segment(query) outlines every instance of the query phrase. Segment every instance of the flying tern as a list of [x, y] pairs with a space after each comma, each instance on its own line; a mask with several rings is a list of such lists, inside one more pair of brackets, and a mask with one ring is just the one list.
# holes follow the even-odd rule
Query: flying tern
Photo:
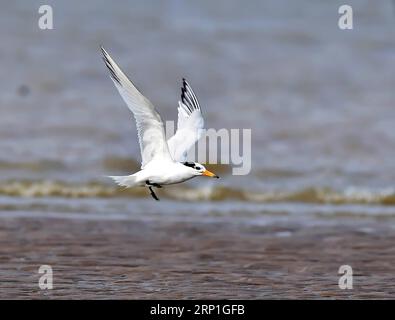
[[134, 115], [137, 128], [142, 161], [140, 171], [127, 176], [110, 176], [118, 185], [126, 187], [148, 187], [153, 198], [159, 200], [152, 187], [160, 188], [164, 185], [177, 184], [198, 176], [219, 177], [205, 168], [202, 164], [194, 162], [187, 162], [187, 151], [201, 138], [204, 126], [204, 121], [199, 103], [191, 87], [184, 78], [182, 82], [181, 97], [178, 107], [178, 115], [177, 132], [166, 142], [164, 125], [160, 115], [151, 102], [144, 96], [140, 92], [119, 67], [103, 47], [101, 47], [104, 62], [110, 72], [110, 76], [121, 96]]

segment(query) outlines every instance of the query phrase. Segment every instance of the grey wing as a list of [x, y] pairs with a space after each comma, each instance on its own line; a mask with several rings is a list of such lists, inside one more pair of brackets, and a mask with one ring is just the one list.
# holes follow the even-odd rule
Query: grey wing
[[101, 47], [104, 61], [110, 73], [111, 78], [123, 99], [126, 103], [128, 107], [133, 113], [136, 123], [142, 160], [142, 168], [149, 162], [153, 160], [160, 160], [173, 161], [169, 152], [168, 146], [166, 141], [163, 121], [153, 105], [147, 98], [143, 96], [123, 72], [103, 47]]

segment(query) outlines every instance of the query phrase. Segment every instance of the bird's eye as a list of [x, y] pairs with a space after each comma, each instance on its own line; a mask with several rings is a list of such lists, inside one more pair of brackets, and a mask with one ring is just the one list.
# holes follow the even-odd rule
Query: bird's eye
[[196, 168], [197, 170], [201, 170], [202, 168], [198, 166]]

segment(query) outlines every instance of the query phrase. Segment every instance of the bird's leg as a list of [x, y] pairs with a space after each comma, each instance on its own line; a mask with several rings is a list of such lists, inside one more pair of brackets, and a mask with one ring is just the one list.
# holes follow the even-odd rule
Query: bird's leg
[[158, 201], [159, 201], [159, 199], [156, 195], [152, 188], [152, 186], [149, 186], [150, 193], [153, 198]]
[[148, 180], [147, 179], [146, 184], [148, 187], [150, 191], [151, 196], [156, 200], [159, 201], [159, 198], [158, 198], [153, 190], [153, 187], [162, 188], [162, 186], [158, 184], [154, 183], [152, 183]]
[[150, 186], [154, 187], [161, 188], [163, 187], [159, 184], [151, 182], [148, 180], [145, 181], [146, 185], [146, 186]]
[[162, 188], [162, 186], [156, 183], [150, 183], [151, 186], [158, 188]]

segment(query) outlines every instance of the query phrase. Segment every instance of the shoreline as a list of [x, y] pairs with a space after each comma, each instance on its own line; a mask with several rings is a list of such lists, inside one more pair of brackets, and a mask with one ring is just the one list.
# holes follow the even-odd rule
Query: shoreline
[[[395, 235], [385, 221], [355, 222], [359, 226], [343, 225], [319, 226], [305, 226], [292, 222], [258, 226], [227, 222], [206, 223], [182, 221], [94, 220], [35, 217], [8, 217], [0, 217], [0, 299], [7, 299], [289, 299], [377, 298], [382, 299], [394, 298], [395, 250], [393, 246]], [[353, 290], [340, 290], [338, 286], [338, 268], [346, 263], [354, 268]], [[52, 265], [54, 290], [45, 290], [38, 289], [38, 267], [43, 264]]]

